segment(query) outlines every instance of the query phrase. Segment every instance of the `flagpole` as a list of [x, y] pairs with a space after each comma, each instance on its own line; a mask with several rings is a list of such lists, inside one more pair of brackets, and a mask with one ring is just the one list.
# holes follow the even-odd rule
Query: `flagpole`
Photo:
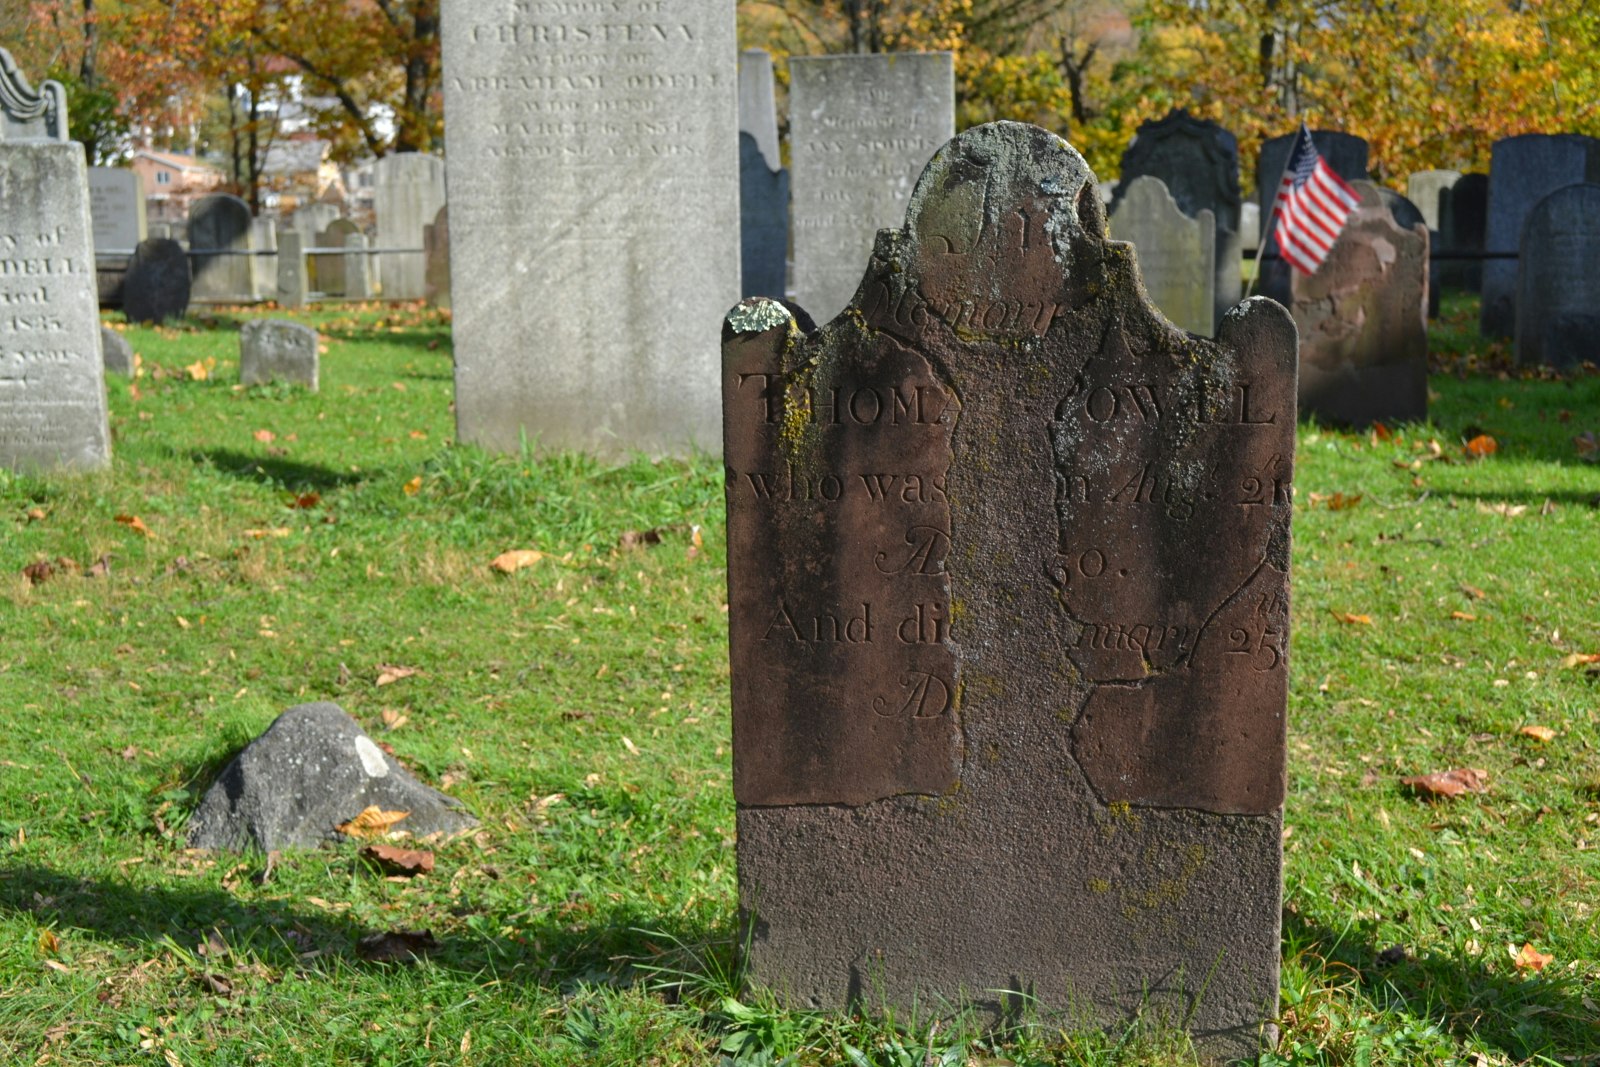
[[[1264, 263], [1263, 256], [1266, 245], [1271, 236], [1272, 226], [1276, 218], [1279, 195], [1284, 177], [1288, 174], [1295, 155], [1295, 145], [1291, 146], [1278, 182], [1273, 188], [1273, 197], [1267, 217], [1260, 232], [1255, 263], [1255, 270], [1246, 287], [1243, 300], [1251, 297], [1255, 282], [1259, 279]], [[1306, 130], [1306, 136], [1311, 136], [1302, 121], [1302, 130]]]

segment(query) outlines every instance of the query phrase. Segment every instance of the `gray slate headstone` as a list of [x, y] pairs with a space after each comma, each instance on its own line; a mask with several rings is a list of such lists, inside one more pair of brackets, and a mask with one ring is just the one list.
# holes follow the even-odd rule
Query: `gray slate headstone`
[[772, 300], [743, 302], [724, 323], [729, 622], [739, 894], [748, 975], [793, 1008], [933, 1010], [964, 1003], [997, 1022], [1026, 994], [1028, 1010], [1123, 1028], [1140, 1016], [1186, 1023], [1206, 1056], [1253, 1057], [1270, 1034], [1279, 988], [1289, 536], [1295, 431], [1295, 330], [1283, 307], [1259, 298], [1236, 307], [1213, 342], [1174, 330], [1141, 295], [1129, 247], [1109, 241], [1088, 165], [1056, 135], [1014, 122], [970, 128], [934, 156], [910, 200], [903, 228], [880, 233], [853, 305], [821, 329]]
[[304, 252], [306, 238], [299, 231], [290, 230], [278, 235], [277, 275], [277, 298], [279, 305], [287, 309], [300, 309], [306, 307], [310, 285], [306, 256]]
[[1600, 184], [1581, 184], [1564, 187], [1541, 200], [1529, 214], [1522, 231], [1515, 339], [1516, 357], [1519, 364], [1569, 367], [1584, 362], [1600, 364]]
[[861, 279], [861, 266], [872, 249], [877, 230], [899, 225], [914, 184], [931, 155], [954, 134], [954, 79], [951, 53], [790, 57], [790, 127], [793, 264], [793, 289], [797, 301], [819, 319], [833, 316], [850, 301]]
[[291, 225], [294, 230], [304, 235], [308, 242], [341, 217], [341, 211], [336, 205], [317, 202], [301, 206], [294, 213], [291, 219]]
[[369, 239], [359, 231], [345, 236], [344, 245], [348, 252], [343, 256], [342, 275], [345, 298], [355, 300], [368, 300], [373, 294], [372, 274], [373, 258], [366, 250], [370, 247]]
[[1175, 109], [1162, 119], [1142, 122], [1121, 160], [1121, 177], [1109, 209], [1114, 216], [1133, 179], [1145, 175], [1159, 179], [1184, 215], [1198, 219], [1200, 212], [1209, 210], [1215, 219], [1216, 239], [1213, 327], [1199, 332], [1209, 335], [1242, 294], [1241, 268], [1243, 247], [1239, 156], [1236, 137], [1218, 123], [1195, 118], [1182, 109]]
[[1202, 336], [1210, 336], [1214, 327], [1214, 299], [1216, 243], [1214, 215], [1205, 208], [1194, 218], [1186, 214], [1158, 178], [1144, 174], [1118, 189], [1121, 195], [1109, 222], [1112, 240], [1130, 242], [1135, 248], [1139, 272], [1147, 296], [1175, 326]]
[[337, 704], [318, 702], [290, 707], [228, 764], [207, 791], [190, 820], [188, 843], [191, 848], [266, 852], [353, 840], [335, 830], [370, 806], [409, 813], [392, 828], [416, 837], [458, 833], [478, 825], [456, 800], [421, 783], [392, 756], [388, 755]]
[[445, 0], [442, 21], [452, 265], [458, 439], [501, 451], [572, 448], [613, 456], [718, 450], [717, 331], [721, 317], [739, 299], [739, 239], [735, 0], [652, 0], [649, 11], [629, 3], [618, 16], [597, 20], [595, 5]]
[[450, 308], [452, 300], [450, 268], [450, 236], [448, 214], [448, 205], [441, 207], [431, 223], [424, 231], [424, 244], [426, 249], [425, 298], [428, 304], [441, 308]]
[[134, 371], [134, 354], [130, 343], [121, 333], [106, 326], [101, 326], [101, 344], [104, 368], [107, 375], [113, 374], [132, 378]]
[[16, 68], [8, 53], [0, 48], [0, 469], [41, 473], [104, 467], [110, 460], [110, 439], [100, 338], [87, 177], [82, 145], [64, 140], [67, 119], [61, 85], [46, 81], [36, 93]]
[[[1397, 225], [1403, 230], [1409, 231], [1419, 224], [1429, 230], [1429, 248], [1435, 247], [1437, 235], [1420, 207], [1409, 198], [1392, 189], [1379, 186], [1379, 193]], [[1427, 317], [1431, 319], [1438, 317], [1440, 307], [1440, 274], [1439, 265], [1433, 261], [1430, 254], [1428, 267], [1429, 275]]]
[[[342, 253], [331, 255], [325, 253], [314, 256], [314, 286], [318, 291], [331, 296], [347, 296], [346, 267], [348, 257]], [[340, 218], [333, 221], [318, 234], [316, 248], [345, 248], [348, 235], [362, 233], [360, 227], [350, 219]]]
[[739, 149], [741, 237], [741, 296], [762, 295], [782, 299], [787, 291], [787, 262], [789, 251], [789, 173], [781, 164], [773, 68], [770, 55], [763, 50], [746, 50], [739, 55]]
[[319, 336], [315, 330], [305, 325], [284, 320], [256, 319], [245, 323], [240, 332], [240, 382], [245, 386], [279, 382], [304, 386], [314, 392], [318, 389], [319, 356], [318, 352]]
[[[1442, 250], [1452, 252], [1481, 253], [1485, 250], [1489, 180], [1486, 174], [1468, 173], [1441, 194], [1442, 225], [1440, 239]], [[1482, 260], [1456, 260], [1443, 263], [1442, 282], [1449, 286], [1475, 292], [1481, 291], [1483, 268]]]
[[740, 52], [738, 70], [738, 108], [740, 132], [752, 136], [768, 171], [782, 170], [776, 104], [775, 78], [771, 54], [759, 49], [749, 49]]
[[1388, 423], [1422, 421], [1427, 417], [1427, 362], [1426, 299], [1428, 267], [1428, 230], [1419, 216], [1410, 231], [1399, 227], [1378, 187], [1368, 182], [1354, 182], [1362, 204], [1353, 212], [1322, 265], [1310, 276], [1294, 271], [1291, 306], [1300, 336], [1299, 409], [1335, 425], [1363, 427], [1377, 421]]
[[[1573, 134], [1529, 134], [1496, 141], [1492, 148], [1485, 240], [1487, 252], [1518, 251], [1524, 224], [1533, 206], [1555, 190], [1574, 184], [1600, 182], [1600, 139]], [[1487, 259], [1483, 265], [1480, 330], [1487, 337], [1511, 338], [1516, 324], [1517, 261], [1513, 259]]]
[[125, 168], [89, 167], [90, 206], [94, 241], [97, 252], [119, 252], [131, 254], [138, 244], [148, 236], [145, 198], [142, 180], [136, 172]]
[[152, 238], [140, 243], [130, 264], [124, 287], [124, 313], [129, 322], [158, 324], [168, 319], [182, 318], [187, 312], [191, 296], [192, 278], [189, 257], [178, 241], [166, 238]]
[[228, 194], [211, 194], [196, 200], [191, 206], [188, 224], [188, 236], [193, 276], [190, 299], [197, 302], [236, 302], [254, 299], [257, 290], [255, 257], [250, 255], [208, 253], [253, 251], [255, 244], [255, 232], [249, 207], [242, 199]]
[[[1312, 130], [1312, 138], [1318, 152], [1333, 170], [1346, 181], [1367, 179], [1368, 144], [1363, 138], [1338, 131]], [[1287, 134], [1265, 141], [1259, 151], [1257, 169], [1257, 199], [1263, 226], [1267, 225], [1282, 177], [1296, 134]], [[1275, 240], [1269, 236], [1262, 260], [1257, 263], [1258, 279], [1254, 291], [1288, 305], [1290, 301], [1290, 275], [1293, 269], [1277, 253]]]
[[1406, 196], [1419, 208], [1430, 230], [1436, 233], [1442, 229], [1442, 216], [1441, 203], [1444, 192], [1453, 186], [1462, 176], [1461, 172], [1447, 169], [1432, 169], [1411, 173], [1407, 179]]
[[[380, 158], [372, 166], [373, 180], [376, 248], [414, 249], [410, 252], [380, 252], [377, 256], [377, 271], [383, 297], [388, 300], [413, 300], [425, 297], [425, 258], [423, 250], [423, 227], [432, 221], [445, 202], [445, 163], [437, 157], [423, 153], [399, 153]], [[452, 112], [450, 120], [454, 124], [459, 118]], [[481, 10], [493, 5], [480, 5]]]

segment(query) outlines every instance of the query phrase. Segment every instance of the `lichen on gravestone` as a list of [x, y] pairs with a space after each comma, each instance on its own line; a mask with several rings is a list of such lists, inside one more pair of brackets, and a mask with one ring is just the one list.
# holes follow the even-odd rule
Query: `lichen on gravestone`
[[744, 302], [723, 326], [734, 755], [740, 894], [751, 974], [796, 1006], [959, 1004], [1002, 1015], [991, 989], [1025, 989], [1047, 1010], [1077, 1010], [1110, 1025], [1150, 1012], [1186, 1021], [1210, 1054], [1250, 1054], [1276, 1008], [1296, 336], [1288, 313], [1267, 299], [1248, 300], [1224, 316], [1215, 342], [1176, 330], [1144, 298], [1133, 248], [1110, 241], [1092, 173], [1065, 141], [1029, 125], [999, 123], [973, 128], [942, 147], [920, 177], [902, 229], [882, 231], [851, 305], [820, 329], [776, 302]]

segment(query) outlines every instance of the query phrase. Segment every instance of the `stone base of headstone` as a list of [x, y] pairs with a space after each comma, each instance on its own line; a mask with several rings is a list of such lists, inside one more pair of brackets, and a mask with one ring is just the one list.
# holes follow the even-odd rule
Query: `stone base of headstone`
[[1233, 309], [1213, 342], [1174, 330], [1142, 296], [1130, 249], [1110, 240], [1088, 166], [1062, 139], [1029, 125], [996, 123], [970, 129], [940, 150], [917, 183], [902, 230], [881, 232], [855, 301], [820, 330], [775, 301], [749, 300], [730, 313], [723, 331], [732, 703], [740, 901], [750, 976], [793, 1008], [943, 1012], [969, 1007], [1000, 1021], [1022, 1001], [1044, 1015], [1120, 1027], [1139, 1017], [1188, 1027], [1205, 1056], [1254, 1057], [1276, 1013], [1279, 977], [1289, 545], [1295, 425], [1295, 328], [1284, 308], [1258, 298]]
[[302, 324], [281, 320], [257, 319], [245, 323], [240, 332], [240, 382], [247, 386], [277, 382], [303, 386], [314, 392], [318, 390], [319, 358], [319, 336], [315, 330]]

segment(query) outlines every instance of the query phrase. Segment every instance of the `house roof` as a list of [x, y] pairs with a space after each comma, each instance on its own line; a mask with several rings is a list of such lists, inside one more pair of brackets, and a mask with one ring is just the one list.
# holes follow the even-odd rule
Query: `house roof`
[[139, 149], [134, 154], [135, 158], [147, 158], [159, 164], [185, 171], [208, 173], [216, 172], [216, 168], [199, 160], [192, 156], [177, 153], [165, 152], [149, 149]]

